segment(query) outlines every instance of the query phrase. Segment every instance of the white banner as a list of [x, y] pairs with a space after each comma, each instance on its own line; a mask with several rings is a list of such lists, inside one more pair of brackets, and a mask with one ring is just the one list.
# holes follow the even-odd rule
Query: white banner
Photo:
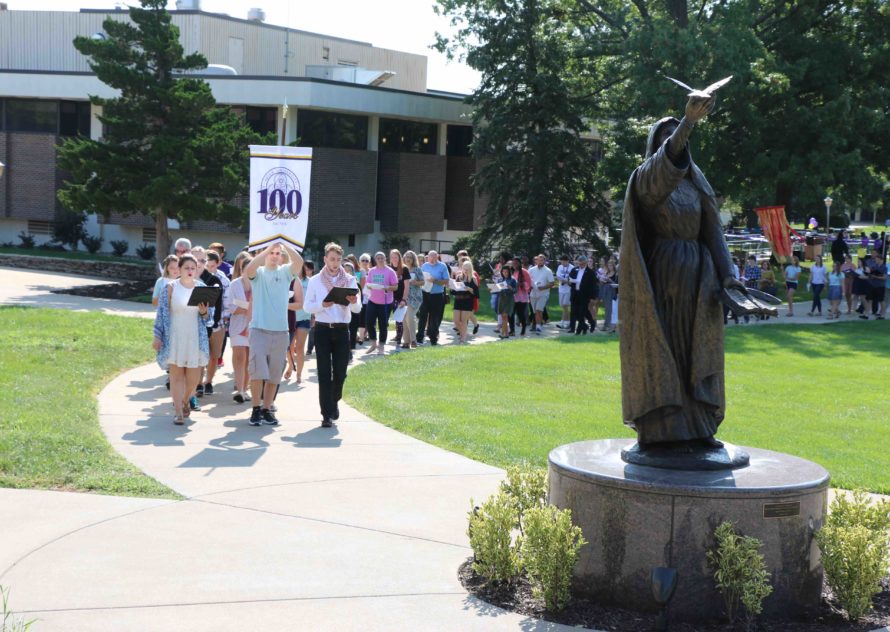
[[305, 244], [309, 215], [312, 148], [250, 145], [250, 229], [248, 249], [252, 251], [280, 242], [286, 242], [301, 253]]

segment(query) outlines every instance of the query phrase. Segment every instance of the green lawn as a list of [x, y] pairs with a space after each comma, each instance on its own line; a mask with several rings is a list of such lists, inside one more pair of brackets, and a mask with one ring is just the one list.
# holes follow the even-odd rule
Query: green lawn
[[85, 251], [60, 251], [37, 248], [26, 249], [17, 247], [0, 247], [0, 254], [12, 254], [66, 259], [134, 264], [138, 265], [151, 266], [155, 265], [154, 260], [145, 260], [132, 256], [119, 257], [112, 254], [91, 254]]
[[[621, 422], [618, 344], [615, 336], [501, 342], [469, 347], [428, 349], [420, 353], [402, 354], [354, 369], [346, 386], [347, 400], [358, 409], [398, 430], [487, 463], [502, 466], [524, 461], [545, 465], [548, 452], [559, 444], [588, 439], [634, 436]], [[718, 437], [734, 443], [795, 454], [821, 464], [830, 471], [835, 486], [890, 493], [890, 399], [886, 390], [890, 366], [890, 326], [885, 322], [855, 322], [821, 327], [784, 325], [733, 327], [727, 330], [726, 376], [728, 414]]]
[[0, 487], [41, 488], [88, 491], [119, 495], [178, 498], [175, 493], [142, 473], [115, 452], [100, 431], [96, 395], [106, 383], [122, 370], [148, 362], [153, 358], [148, 321], [93, 313], [0, 306], [0, 467]]

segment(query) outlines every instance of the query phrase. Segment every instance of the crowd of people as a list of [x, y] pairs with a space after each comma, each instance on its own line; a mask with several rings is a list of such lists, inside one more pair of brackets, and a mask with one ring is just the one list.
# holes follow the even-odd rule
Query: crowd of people
[[[347, 366], [357, 352], [385, 355], [389, 343], [393, 353], [439, 343], [446, 303], [453, 303], [453, 344], [466, 344], [479, 331], [478, 311], [483, 287], [487, 287], [499, 339], [541, 334], [549, 324], [568, 334], [615, 333], [618, 319], [619, 262], [616, 256], [598, 258], [560, 256], [558, 264], [540, 254], [532, 258], [501, 253], [482, 276], [466, 250], [444, 258], [434, 249], [422, 255], [410, 250], [345, 255], [339, 244], [327, 243], [320, 271], [287, 244], [273, 244], [255, 255], [242, 250], [229, 265], [223, 244], [213, 243], [206, 249], [179, 238], [174, 247], [176, 253], [165, 258], [151, 300], [157, 308], [153, 339], [160, 366], [168, 372], [175, 424], [183, 424], [193, 410], [200, 410], [199, 398], [214, 394], [214, 379], [226, 346], [231, 345], [235, 403], [251, 403], [250, 425], [277, 425], [275, 399], [282, 381], [302, 382], [306, 356], [316, 353], [322, 426], [330, 426], [337, 420]], [[883, 319], [886, 314], [887, 267], [881, 252], [873, 251], [854, 264], [850, 253], [833, 247], [834, 264], [829, 272], [819, 256], [809, 270], [810, 316], [823, 316], [822, 292], [829, 303], [823, 314], [829, 319], [840, 318], [844, 301], [847, 315]], [[743, 285], [777, 296], [784, 288], [788, 316], [794, 316], [794, 298], [803, 270], [797, 257], [778, 272], [769, 261], [750, 255], [744, 264], [733, 258], [733, 274]], [[221, 290], [214, 304], [188, 305], [194, 287], [217, 287]], [[333, 288], [348, 288], [345, 303], [330, 300]], [[555, 289], [556, 305], [550, 303]]]

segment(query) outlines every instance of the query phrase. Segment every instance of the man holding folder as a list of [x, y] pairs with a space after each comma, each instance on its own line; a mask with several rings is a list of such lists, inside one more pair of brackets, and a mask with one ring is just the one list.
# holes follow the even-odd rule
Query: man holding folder
[[319, 397], [322, 419], [322, 427], [330, 427], [339, 417], [338, 403], [342, 396], [343, 385], [345, 381], [349, 356], [349, 325], [352, 313], [360, 313], [362, 305], [358, 300], [358, 288], [355, 278], [341, 267], [343, 248], [334, 242], [327, 244], [324, 249], [324, 265], [320, 272], [312, 277], [308, 282], [303, 309], [316, 317], [314, 331], [319, 389]]

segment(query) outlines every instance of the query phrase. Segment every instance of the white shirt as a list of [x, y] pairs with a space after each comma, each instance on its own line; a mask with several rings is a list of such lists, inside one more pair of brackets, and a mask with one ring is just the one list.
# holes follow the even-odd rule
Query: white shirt
[[[572, 269], [572, 265], [564, 265], [560, 264], [557, 269], [556, 278], [560, 281], [569, 282], [569, 274]], [[570, 287], [568, 283], [564, 284], [561, 283], [559, 286], [559, 293], [566, 293], [570, 292]]]
[[[359, 300], [346, 306], [335, 304], [325, 308], [322, 304], [328, 294], [319, 272], [309, 279], [303, 306], [305, 311], [315, 316], [317, 322], [332, 323], [349, 323], [351, 319], [351, 312], [359, 313], [363, 307]], [[354, 288], [358, 287], [354, 277], [348, 274], [349, 278], [346, 287]]]
[[532, 294], [540, 295], [542, 294], [549, 293], [549, 287], [545, 288], [539, 288], [539, 285], [548, 285], [554, 283], [554, 276], [552, 271], [546, 266], [539, 267], [536, 265], [529, 268], [528, 271], [531, 278], [533, 287]]
[[579, 266], [577, 269], [578, 271], [576, 276], [572, 282], [576, 285], [576, 290], [580, 290], [580, 286], [585, 272], [587, 269], [587, 265], [583, 266]]
[[824, 266], [825, 265], [817, 267], [818, 266], [813, 265], [810, 269], [810, 284], [824, 284], [826, 279], [826, 270]]

